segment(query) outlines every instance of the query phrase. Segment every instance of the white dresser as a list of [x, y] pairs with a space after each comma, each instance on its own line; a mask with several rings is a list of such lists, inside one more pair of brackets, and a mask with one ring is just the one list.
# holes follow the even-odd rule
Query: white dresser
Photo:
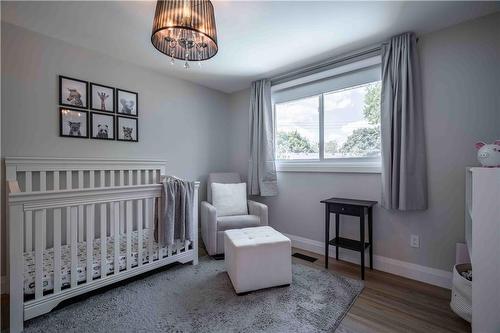
[[472, 287], [472, 332], [500, 332], [500, 168], [477, 168], [466, 169], [466, 231], [466, 240], [471, 259], [473, 276]]

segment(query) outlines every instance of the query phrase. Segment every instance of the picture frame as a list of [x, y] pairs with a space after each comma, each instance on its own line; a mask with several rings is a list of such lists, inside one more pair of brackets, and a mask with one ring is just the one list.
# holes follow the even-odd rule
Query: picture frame
[[112, 114], [100, 113], [94, 112], [90, 112], [90, 136], [92, 139], [105, 140], [115, 140], [115, 116]]
[[119, 114], [130, 117], [138, 117], [139, 112], [138, 97], [138, 93], [117, 88], [116, 91], [116, 113]]
[[88, 109], [88, 87], [89, 85], [87, 81], [81, 80], [60, 75], [59, 78], [59, 105], [66, 106], [72, 108], [84, 109]]
[[89, 138], [89, 112], [83, 110], [64, 107], [60, 107], [59, 109], [60, 125], [59, 123], [60, 133], [60, 137], [83, 138]]
[[133, 142], [138, 142], [139, 138], [138, 123], [138, 118], [120, 116], [116, 116], [116, 140], [120, 141]]
[[102, 112], [115, 113], [115, 88], [113, 87], [91, 82], [90, 85], [90, 109], [96, 111]]

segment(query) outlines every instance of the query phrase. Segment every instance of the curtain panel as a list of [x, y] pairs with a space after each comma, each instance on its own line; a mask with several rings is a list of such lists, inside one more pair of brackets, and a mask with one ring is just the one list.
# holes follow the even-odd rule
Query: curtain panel
[[382, 149], [382, 206], [388, 209], [399, 210], [427, 210], [427, 186], [426, 153], [423, 116], [420, 72], [416, 36], [412, 33], [406, 33], [394, 37], [381, 47], [382, 63], [381, 121]]
[[274, 127], [273, 110], [271, 100], [271, 85], [270, 80], [264, 79], [252, 83], [251, 88], [249, 115], [249, 130], [250, 154], [248, 174], [248, 191], [250, 195], [269, 196], [274, 196], [278, 194], [277, 179], [275, 160], [274, 133]]

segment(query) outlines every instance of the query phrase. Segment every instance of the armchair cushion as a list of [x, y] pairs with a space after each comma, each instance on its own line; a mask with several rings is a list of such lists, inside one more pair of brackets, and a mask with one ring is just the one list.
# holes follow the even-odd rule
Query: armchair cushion
[[236, 215], [238, 216], [233, 216], [217, 217], [217, 231], [223, 231], [233, 229], [238, 229], [242, 228], [255, 227], [260, 225], [260, 217], [253, 215]]
[[241, 178], [239, 174], [238, 173], [230, 172], [225, 172], [223, 173], [210, 173], [208, 177], [207, 184], [207, 200], [209, 203], [213, 203], [212, 198], [212, 189], [211, 184], [214, 183], [220, 183], [225, 184], [230, 183], [234, 184], [235, 183], [242, 183]]
[[217, 216], [247, 215], [248, 211], [246, 195], [246, 183], [230, 184], [212, 183], [212, 197], [213, 205], [217, 211]]

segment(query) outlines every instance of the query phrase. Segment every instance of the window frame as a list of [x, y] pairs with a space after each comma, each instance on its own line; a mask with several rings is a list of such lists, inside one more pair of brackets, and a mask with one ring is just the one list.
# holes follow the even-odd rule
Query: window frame
[[[324, 135], [325, 131], [324, 126], [324, 95], [336, 91], [332, 90], [299, 97], [277, 102], [272, 101], [274, 130], [274, 147], [277, 171], [280, 172], [329, 172], [352, 173], [381, 173], [381, 167], [382, 165], [381, 156], [375, 157], [357, 157], [335, 158], [324, 158], [324, 150], [325, 140]], [[305, 159], [281, 160], [277, 158], [277, 128], [276, 105], [312, 97], [316, 97], [319, 99], [318, 103], [319, 111], [319, 150], [318, 159]], [[339, 71], [338, 74], [331, 77], [333, 79], [338, 76], [361, 70], [368, 68], [368, 65], [354, 69], [347, 69], [344, 71]]]

